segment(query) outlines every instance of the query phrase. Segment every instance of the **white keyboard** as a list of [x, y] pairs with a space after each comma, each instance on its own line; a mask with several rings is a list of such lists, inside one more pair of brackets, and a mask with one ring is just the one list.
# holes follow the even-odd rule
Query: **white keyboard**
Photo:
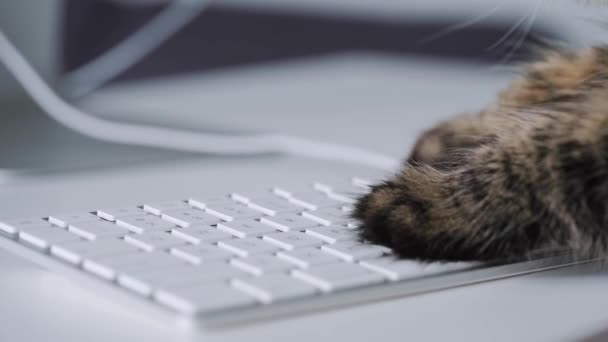
[[[15, 247], [27, 250], [102, 283], [179, 314], [210, 319], [221, 319], [272, 316], [273, 308], [284, 308], [275, 312], [281, 314], [334, 305], [344, 305], [372, 299], [408, 294], [531, 271], [543, 267], [526, 265], [514, 268], [479, 273], [484, 267], [466, 263], [424, 263], [408, 260], [396, 260], [387, 248], [357, 241], [356, 222], [349, 217], [355, 197], [367, 191], [369, 182], [357, 177], [339, 184], [313, 183], [308, 191], [298, 192], [276, 187], [260, 193], [231, 193], [224, 197], [208, 198], [204, 196], [123, 208], [104, 208], [89, 212], [56, 214], [43, 218], [0, 220], [1, 239]], [[436, 281], [443, 275], [460, 274], [464, 271], [478, 276], [452, 277], [452, 281]]]

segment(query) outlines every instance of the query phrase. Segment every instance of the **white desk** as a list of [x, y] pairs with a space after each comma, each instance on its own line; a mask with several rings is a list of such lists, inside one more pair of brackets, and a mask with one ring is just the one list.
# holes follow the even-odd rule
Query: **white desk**
[[[384, 302], [219, 331], [181, 331], [174, 327], [159, 325], [77, 287], [65, 280], [0, 251], [0, 268], [3, 272], [0, 286], [0, 341], [147, 341], [362, 341], [379, 340], [547, 341], [581, 339], [599, 333], [608, 323], [608, 297], [605, 274], [588, 272], [582, 268], [548, 272]], [[508, 81], [501, 74], [473, 66], [449, 66], [440, 64], [345, 56], [312, 62], [305, 61], [274, 71], [270, 68], [235, 74], [218, 74], [120, 89], [109, 89], [86, 104], [91, 107], [117, 113], [129, 112], [134, 121], [145, 116], [159, 122], [180, 118], [198, 127], [203, 122], [225, 127], [235, 124], [243, 128], [279, 130], [295, 134], [366, 146], [399, 156], [405, 152], [419, 130], [446, 115], [463, 110], [478, 108]], [[139, 185], [152, 184], [160, 175], [178, 167], [184, 170], [185, 177], [215, 177], [217, 168], [193, 168], [196, 163], [185, 162], [177, 165], [166, 163], [106, 171], [121, 177], [135, 176]], [[100, 190], [92, 184], [105, 173], [92, 172], [53, 176], [54, 185], [69, 179], [93, 190]], [[53, 184], [39, 189], [32, 187], [21, 192], [23, 196], [35, 196], [36, 192], [53, 189]], [[15, 191], [21, 186], [8, 184], [2, 191]]]

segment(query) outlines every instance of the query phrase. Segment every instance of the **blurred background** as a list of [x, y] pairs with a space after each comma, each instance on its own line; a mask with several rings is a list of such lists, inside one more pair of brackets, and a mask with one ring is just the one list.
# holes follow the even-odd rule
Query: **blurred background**
[[[479, 109], [516, 74], [512, 66], [533, 57], [537, 48], [551, 42], [579, 47], [601, 41], [601, 29], [585, 16], [603, 10], [574, 5], [574, 1], [556, 1], [539, 7], [535, 1], [415, 0], [224, 0], [203, 5], [151, 0], [24, 0], [0, 2], [0, 26], [49, 82], [68, 100], [104, 118], [220, 132], [279, 131], [363, 146], [402, 155], [419, 131], [436, 120], [461, 111]], [[99, 143], [71, 132], [49, 120], [35, 107], [5, 71], [0, 67], [0, 168], [27, 170], [71, 170], [199, 157], [194, 155]], [[166, 20], [175, 29], [163, 39], [157, 30], [142, 40], [153, 47], [130, 63], [101, 65], [87, 74], [83, 70], [154, 20], [170, 12], [173, 5], [173, 17]], [[333, 127], [347, 122], [353, 129], [338, 133]], [[375, 143], [373, 138], [383, 135], [384, 143]], [[131, 54], [138, 55], [139, 45], [135, 44]], [[373, 126], [366, 123], [375, 117]]]

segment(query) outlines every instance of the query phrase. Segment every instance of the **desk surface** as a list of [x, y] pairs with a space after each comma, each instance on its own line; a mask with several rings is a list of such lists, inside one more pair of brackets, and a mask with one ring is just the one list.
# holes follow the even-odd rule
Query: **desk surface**
[[[65, 280], [0, 251], [0, 269], [4, 270], [0, 288], [0, 341], [134, 341], [313, 341], [317, 340], [360, 341], [407, 338], [413, 340], [511, 341], [517, 340], [546, 341], [582, 339], [595, 335], [608, 325], [608, 295], [605, 289], [606, 275], [584, 267], [564, 269], [339, 310], [213, 332], [182, 331], [170, 326], [159, 325], [77, 287]], [[122, 118], [128, 113], [129, 121], [150, 120], [161, 123], [178, 121], [190, 127], [223, 129], [234, 128], [277, 131], [369, 147], [397, 156], [403, 155], [421, 129], [452, 113], [479, 108], [490, 100], [495, 92], [508, 82], [509, 74], [470, 65], [448, 65], [436, 62], [349, 55], [232, 73], [219, 73], [107, 90], [84, 103], [87, 107]], [[131, 168], [125, 172], [155, 173], [167, 168], [166, 162]], [[74, 178], [96, 180], [99, 173], [78, 173]], [[110, 172], [121, 173], [120, 167]]]

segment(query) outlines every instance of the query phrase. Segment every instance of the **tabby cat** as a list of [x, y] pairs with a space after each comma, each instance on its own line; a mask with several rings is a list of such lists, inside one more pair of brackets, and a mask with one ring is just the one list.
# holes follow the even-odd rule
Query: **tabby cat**
[[372, 187], [371, 192], [358, 199], [353, 216], [361, 221], [360, 235], [364, 240], [391, 247], [399, 257], [429, 260], [514, 260], [566, 250], [580, 257], [604, 256], [608, 250], [608, 46], [599, 46], [583, 52], [550, 51], [540, 61], [527, 65], [522, 76], [500, 95], [494, 104], [477, 114], [463, 115], [442, 123], [422, 135], [401, 171], [389, 179]]

